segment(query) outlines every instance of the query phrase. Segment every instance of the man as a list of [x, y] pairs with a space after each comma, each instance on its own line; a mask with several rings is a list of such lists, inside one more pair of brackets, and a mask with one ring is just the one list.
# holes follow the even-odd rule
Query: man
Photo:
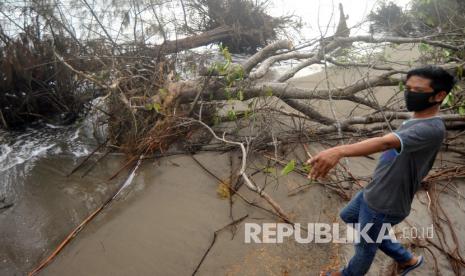
[[343, 270], [334, 272], [321, 272], [321, 275], [331, 275], [358, 276], [367, 274], [378, 248], [397, 262], [402, 270], [400, 275], [404, 275], [422, 264], [423, 256], [415, 256], [404, 248], [397, 242], [385, 238], [379, 242], [378, 235], [382, 228], [383, 223], [394, 225], [399, 223], [408, 216], [414, 195], [420, 186], [420, 182], [427, 174], [431, 168], [445, 136], [445, 127], [442, 119], [438, 115], [440, 104], [455, 85], [455, 78], [443, 69], [435, 66], [428, 66], [411, 70], [407, 74], [404, 95], [407, 111], [413, 111], [412, 119], [407, 120], [395, 131], [380, 137], [371, 138], [357, 143], [334, 147], [323, 151], [307, 161], [312, 167], [308, 178], [316, 179], [326, 176], [329, 170], [335, 166], [342, 157], [363, 156], [383, 151], [373, 175], [371, 182], [359, 192], [355, 196], [341, 212], [340, 217], [345, 223], [359, 223], [360, 230], [372, 222], [367, 234], [375, 243], [360, 237], [360, 242], [355, 243], [355, 254]]

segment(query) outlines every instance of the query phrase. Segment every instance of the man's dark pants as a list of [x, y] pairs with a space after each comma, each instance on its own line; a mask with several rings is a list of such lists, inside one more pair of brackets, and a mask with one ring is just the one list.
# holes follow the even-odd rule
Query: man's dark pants
[[[347, 266], [342, 271], [344, 276], [356, 276], [365, 275], [368, 271], [373, 261], [378, 248], [399, 263], [403, 263], [409, 261], [413, 256], [410, 252], [405, 249], [401, 244], [396, 241], [384, 237], [382, 240], [377, 237], [381, 229], [382, 230], [383, 223], [387, 223], [393, 226], [401, 222], [406, 217], [397, 217], [383, 214], [370, 208], [363, 197], [363, 189], [355, 195], [345, 208], [341, 209], [340, 216], [345, 223], [355, 224], [359, 223], [359, 229], [364, 229], [368, 224], [373, 223], [366, 233], [374, 242], [367, 241], [361, 236], [359, 242], [355, 243], [355, 254], [352, 258]], [[381, 238], [388, 233], [386, 231]], [[377, 239], [380, 242], [376, 243]]]

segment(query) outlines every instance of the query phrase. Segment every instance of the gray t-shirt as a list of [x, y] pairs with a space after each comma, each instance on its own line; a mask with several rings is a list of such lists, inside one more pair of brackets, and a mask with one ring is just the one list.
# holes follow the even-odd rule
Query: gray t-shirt
[[383, 152], [375, 169], [372, 181], [364, 188], [364, 198], [370, 208], [382, 213], [395, 216], [407, 216], [410, 212], [411, 205], [414, 195], [420, 186], [421, 181], [428, 173], [431, 168], [445, 136], [445, 126], [442, 120], [438, 115], [430, 118], [412, 119], [406, 120], [402, 124], [393, 134], [397, 136], [401, 142], [401, 148], [399, 153], [397, 149], [390, 149]]

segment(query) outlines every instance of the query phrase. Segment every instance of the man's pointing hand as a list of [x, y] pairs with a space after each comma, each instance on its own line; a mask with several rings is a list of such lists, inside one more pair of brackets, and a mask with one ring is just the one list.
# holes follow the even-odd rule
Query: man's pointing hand
[[331, 169], [338, 163], [342, 156], [342, 152], [337, 148], [331, 148], [321, 152], [315, 156], [309, 159], [306, 163], [310, 165], [311, 169], [308, 175], [308, 178], [313, 179], [317, 179], [321, 177], [325, 177], [329, 171]]

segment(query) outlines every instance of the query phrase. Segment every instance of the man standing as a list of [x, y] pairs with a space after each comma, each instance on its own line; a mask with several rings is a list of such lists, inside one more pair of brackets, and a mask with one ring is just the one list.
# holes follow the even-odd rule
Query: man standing
[[361, 238], [359, 243], [355, 243], [355, 254], [343, 270], [334, 272], [321, 272], [321, 275], [330, 275], [359, 276], [367, 273], [373, 261], [378, 248], [397, 262], [402, 270], [400, 275], [405, 275], [409, 272], [423, 263], [423, 257], [414, 255], [401, 246], [398, 242], [387, 239], [377, 242], [383, 223], [398, 224], [408, 216], [414, 195], [419, 188], [422, 180], [428, 173], [440, 148], [445, 135], [445, 127], [442, 119], [438, 115], [440, 104], [455, 85], [455, 78], [443, 69], [435, 66], [428, 66], [411, 70], [407, 74], [404, 95], [408, 112], [413, 110], [413, 117], [405, 122], [395, 131], [380, 137], [371, 138], [357, 143], [338, 146], [325, 150], [307, 161], [312, 167], [309, 178], [316, 179], [323, 177], [344, 157], [363, 156], [383, 151], [373, 175], [371, 182], [354, 196], [354, 197], [340, 213], [341, 219], [347, 223], [358, 223], [361, 229], [370, 224], [369, 230], [365, 233], [375, 242]]

